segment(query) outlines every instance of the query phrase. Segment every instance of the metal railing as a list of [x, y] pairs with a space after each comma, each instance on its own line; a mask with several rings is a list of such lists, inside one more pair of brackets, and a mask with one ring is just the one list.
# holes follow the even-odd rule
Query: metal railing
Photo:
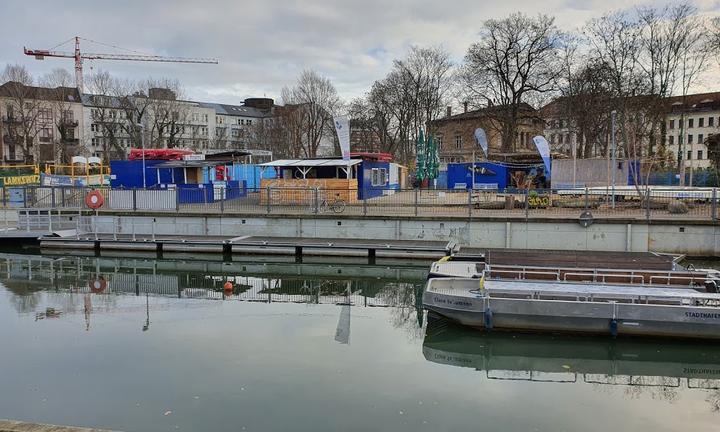
[[718, 221], [718, 189], [672, 190], [651, 188], [626, 191], [612, 199], [611, 194], [597, 189], [551, 190], [442, 190], [374, 188], [361, 190], [306, 188], [256, 188], [200, 187], [190, 188], [181, 187], [157, 189], [125, 189], [33, 186], [0, 188], [0, 206], [7, 208], [38, 208], [58, 210], [89, 210], [84, 199], [91, 190], [99, 190], [105, 200], [98, 212], [170, 212], [192, 214], [298, 215], [372, 217], [440, 217], [469, 219], [498, 217], [524, 220], [553, 218], [577, 220], [583, 214], [591, 219], [602, 218], [628, 219], [633, 221], [678, 220]]

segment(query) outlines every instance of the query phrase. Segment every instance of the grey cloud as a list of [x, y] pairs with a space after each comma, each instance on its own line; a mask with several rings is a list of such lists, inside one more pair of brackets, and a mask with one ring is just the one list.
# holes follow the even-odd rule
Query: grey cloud
[[[283, 85], [291, 84], [302, 69], [313, 68], [332, 79], [343, 97], [349, 98], [363, 94], [373, 81], [384, 76], [391, 66], [393, 58], [401, 57], [409, 45], [444, 45], [458, 61], [475, 38], [483, 20], [506, 15], [519, 10], [529, 14], [546, 13], [556, 16], [561, 27], [571, 29], [609, 9], [629, 6], [626, 1], [522, 0], [499, 2], [460, 0], [453, 1], [421, 0], [375, 0], [357, 1], [309, 0], [305, 1], [207, 0], [104, 1], [0, 0], [0, 62], [18, 62], [27, 65], [37, 76], [55, 67], [73, 68], [71, 60], [51, 59], [39, 63], [21, 53], [23, 44], [37, 48], [50, 47], [76, 34], [91, 39], [140, 51], [163, 55], [220, 58], [218, 66], [161, 64], [99, 61], [86, 63], [86, 68], [101, 68], [121, 77], [139, 79], [151, 76], [167, 76], [177, 78], [186, 86], [190, 97], [221, 102], [237, 102], [250, 95], [277, 97]], [[84, 50], [117, 52], [105, 47], [86, 44]]]

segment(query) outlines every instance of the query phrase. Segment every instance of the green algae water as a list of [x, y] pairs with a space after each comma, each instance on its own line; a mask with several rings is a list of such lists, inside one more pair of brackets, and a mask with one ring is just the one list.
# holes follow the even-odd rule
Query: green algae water
[[[720, 421], [720, 347], [709, 342], [699, 343], [492, 333], [461, 328], [423, 312], [420, 304], [428, 263], [389, 262], [371, 266], [351, 260], [340, 262], [317, 259], [304, 263], [248, 257], [232, 262], [129, 257], [110, 258], [0, 254], [0, 418], [128, 431], [368, 431], [702, 431], [716, 430]], [[233, 289], [223, 289], [229, 280]]]

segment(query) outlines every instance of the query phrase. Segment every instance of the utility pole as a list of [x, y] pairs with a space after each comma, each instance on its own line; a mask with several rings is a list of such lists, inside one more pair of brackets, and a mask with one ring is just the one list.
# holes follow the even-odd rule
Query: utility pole
[[680, 187], [685, 185], [685, 136], [684, 132], [685, 120], [684, 112], [681, 112], [679, 123], [680, 128], [679, 143], [679, 150], [678, 160], [680, 164], [679, 170], [680, 174], [679, 183]]
[[612, 123], [611, 132], [611, 173], [612, 197], [611, 206], [614, 210], [616, 198], [615, 196], [616, 174], [617, 163], [616, 160], [616, 117], [617, 111], [613, 110], [611, 113], [611, 119]]
[[140, 137], [142, 153], [142, 171], [143, 185], [143, 189], [146, 189], [146, 161], [145, 154], [144, 131], [144, 125], [143, 123], [139, 123], [140, 133]]

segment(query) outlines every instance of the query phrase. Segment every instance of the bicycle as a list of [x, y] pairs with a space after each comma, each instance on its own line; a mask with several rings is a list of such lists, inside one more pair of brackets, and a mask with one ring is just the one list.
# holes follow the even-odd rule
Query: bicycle
[[329, 209], [330, 210], [335, 213], [340, 213], [344, 212], [346, 205], [345, 201], [339, 198], [339, 194], [337, 194], [334, 200], [330, 202], [327, 201], [327, 198], [323, 198], [318, 207], [318, 212], [323, 212]]

